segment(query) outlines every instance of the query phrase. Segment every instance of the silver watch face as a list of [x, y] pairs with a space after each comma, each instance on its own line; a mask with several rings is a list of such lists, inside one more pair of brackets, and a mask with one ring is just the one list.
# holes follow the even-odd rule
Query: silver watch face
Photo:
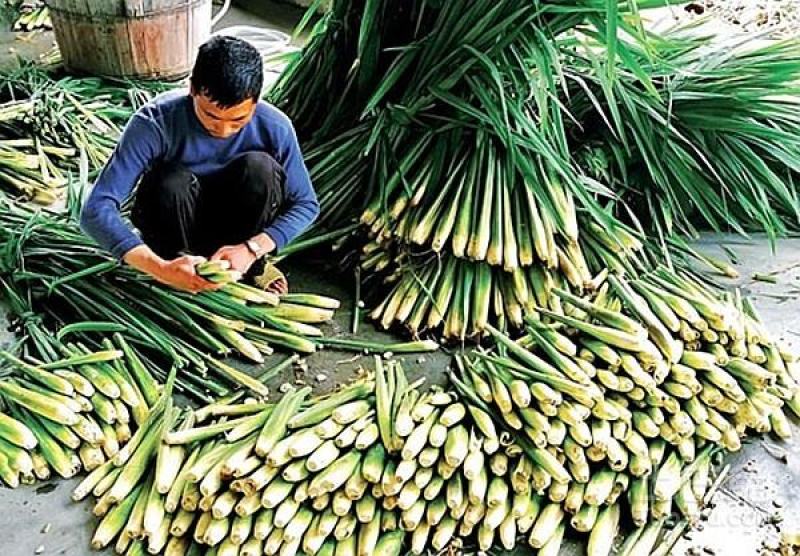
[[260, 246], [256, 241], [252, 240], [247, 240], [246, 244], [251, 251], [256, 256], [260, 256], [261, 252], [261, 250]]

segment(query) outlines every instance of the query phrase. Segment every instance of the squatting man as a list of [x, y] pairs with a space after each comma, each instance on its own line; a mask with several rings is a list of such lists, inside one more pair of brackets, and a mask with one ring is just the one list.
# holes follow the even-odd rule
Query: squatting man
[[[291, 122], [281, 111], [260, 99], [263, 85], [263, 62], [257, 50], [244, 40], [217, 35], [201, 46], [190, 79], [190, 88], [164, 93], [140, 109], [129, 121], [109, 161], [100, 174], [81, 212], [81, 228], [103, 247], [133, 267], [174, 288], [196, 293], [220, 287], [195, 273], [196, 264], [206, 259], [228, 261], [231, 268], [254, 279], [257, 285], [281, 294], [289, 289], [285, 278], [274, 266], [265, 263], [263, 257], [288, 243], [312, 223], [319, 213], [319, 205]], [[122, 215], [122, 207], [131, 199], [130, 225]]]

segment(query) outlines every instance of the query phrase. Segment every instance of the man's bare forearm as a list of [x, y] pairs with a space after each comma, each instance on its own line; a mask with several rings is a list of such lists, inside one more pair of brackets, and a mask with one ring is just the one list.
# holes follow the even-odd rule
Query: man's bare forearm
[[163, 268], [166, 261], [157, 255], [151, 248], [144, 244], [142, 244], [128, 251], [123, 257], [124, 262], [141, 272], [151, 275], [158, 275]]
[[159, 256], [149, 247], [143, 244], [132, 249], [123, 256], [123, 260], [132, 267], [151, 276], [158, 281], [174, 288], [195, 293], [203, 291], [218, 289], [220, 285], [209, 281], [198, 275], [195, 268], [197, 264], [205, 260], [203, 257], [198, 257], [185, 255], [169, 261]]

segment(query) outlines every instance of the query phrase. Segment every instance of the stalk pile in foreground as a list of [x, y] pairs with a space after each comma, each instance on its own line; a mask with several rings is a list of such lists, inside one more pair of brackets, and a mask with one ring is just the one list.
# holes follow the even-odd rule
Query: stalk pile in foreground
[[70, 479], [82, 470], [90, 472], [116, 458], [130, 440], [141, 434], [140, 428], [149, 418], [151, 410], [161, 395], [161, 388], [123, 341], [119, 344], [107, 343], [102, 350], [92, 350], [81, 344], [57, 339], [32, 321], [25, 330], [33, 337], [27, 355], [21, 356], [0, 350], [0, 368], [4, 369], [0, 383], [0, 479], [12, 488], [24, 483], [48, 479], [53, 474]]
[[[605, 318], [603, 325], [588, 323], [589, 319], [570, 321], [581, 333], [567, 337], [549, 325], [531, 324], [530, 335], [515, 343], [495, 330], [500, 352], [467, 361], [460, 378], [452, 377], [459, 393], [409, 384], [399, 364], [375, 359], [375, 373], [326, 397], [308, 399], [308, 389], [289, 393], [277, 404], [219, 402], [190, 414], [168, 413], [159, 444], [145, 447], [135, 480], [121, 483], [112, 464], [91, 474], [75, 492], [78, 499], [93, 491], [98, 498], [94, 513], [103, 517], [92, 542], [95, 549], [113, 545], [119, 553], [194, 554], [209, 550], [218, 555], [375, 554], [428, 553], [475, 542], [482, 551], [497, 545], [510, 549], [523, 540], [542, 554], [557, 555], [568, 529], [587, 535], [589, 556], [608, 556], [617, 533], [630, 518], [636, 528], [629, 554], [649, 554], [673, 508], [694, 521], [712, 480], [712, 457], [717, 451], [738, 449], [740, 435], [751, 429], [785, 434], [781, 403], [797, 411], [796, 361], [769, 343], [756, 321], [694, 292], [696, 296], [683, 297], [681, 318], [693, 317], [692, 309], [705, 311], [691, 325], [731, 335], [731, 348], [745, 344], [770, 370], [742, 357], [717, 364], [726, 344], [691, 338], [718, 355], [692, 349], [666, 357], [639, 321], [591, 302], [571, 300], [573, 316], [581, 311]], [[714, 316], [731, 325], [725, 333]], [[603, 364], [598, 357], [626, 362]], [[120, 483], [130, 498], [119, 497]]]
[[[167, 374], [160, 369], [163, 362], [194, 370], [180, 373], [180, 387], [204, 399], [208, 394], [225, 395], [229, 390], [204, 379], [207, 371], [262, 395], [266, 394], [265, 386], [222, 361], [221, 357], [234, 353], [259, 364], [276, 346], [299, 353], [314, 353], [322, 336], [319, 324], [330, 320], [339, 304], [336, 300], [320, 295], [293, 293], [280, 296], [234, 281], [228, 271], [213, 262], [199, 269], [211, 279], [228, 281], [220, 290], [199, 295], [186, 294], [158, 284], [130, 268], [121, 265], [84, 236], [71, 219], [45, 211], [37, 212], [8, 199], [0, 199], [0, 271], [7, 299], [32, 300], [30, 307], [25, 303], [12, 303], [12, 308], [20, 318], [34, 311], [58, 324], [78, 326], [77, 335], [99, 343], [109, 330], [121, 333], [147, 359], [155, 359], [151, 366], [163, 381]], [[81, 328], [77, 323], [83, 321], [94, 323]]]

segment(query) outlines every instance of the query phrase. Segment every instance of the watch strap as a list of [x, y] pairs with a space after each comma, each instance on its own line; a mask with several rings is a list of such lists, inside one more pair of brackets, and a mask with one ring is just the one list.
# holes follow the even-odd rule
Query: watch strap
[[249, 239], [244, 243], [247, 247], [256, 258], [260, 258], [264, 255], [265, 251], [258, 242], [253, 239]]

